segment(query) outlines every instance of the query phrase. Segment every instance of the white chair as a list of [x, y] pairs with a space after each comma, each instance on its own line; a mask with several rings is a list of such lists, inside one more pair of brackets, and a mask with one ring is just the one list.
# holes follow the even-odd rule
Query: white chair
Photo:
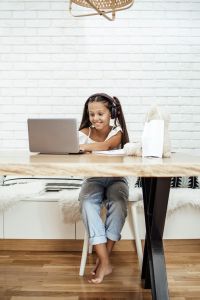
[[[142, 246], [140, 238], [138, 223], [137, 210], [137, 208], [139, 201], [129, 201], [128, 218], [128, 220], [130, 227], [132, 235], [135, 237], [135, 242], [138, 259], [140, 271], [142, 268], [142, 259], [143, 255]], [[91, 244], [89, 247], [89, 242], [87, 233], [85, 230], [84, 239], [82, 252], [82, 256], [80, 266], [79, 275], [82, 276], [84, 275], [85, 267], [87, 259], [87, 253], [92, 253], [92, 248]]]

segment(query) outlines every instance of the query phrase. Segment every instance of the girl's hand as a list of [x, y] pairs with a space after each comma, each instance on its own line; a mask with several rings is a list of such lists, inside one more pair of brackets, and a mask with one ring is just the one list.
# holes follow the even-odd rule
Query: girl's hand
[[83, 145], [79, 145], [80, 152], [81, 152], [85, 153], [85, 151], [83, 147]]
[[91, 151], [87, 149], [87, 146], [89, 145], [85, 144], [81, 144], [80, 146], [79, 144], [80, 150], [82, 153], [87, 153], [91, 152]]
[[81, 144], [79, 145], [80, 149], [84, 150], [84, 152], [100, 151], [107, 150], [111, 150], [116, 148], [120, 145], [121, 141], [122, 132], [120, 130], [119, 132], [107, 140], [103, 142], [96, 142], [88, 144]]

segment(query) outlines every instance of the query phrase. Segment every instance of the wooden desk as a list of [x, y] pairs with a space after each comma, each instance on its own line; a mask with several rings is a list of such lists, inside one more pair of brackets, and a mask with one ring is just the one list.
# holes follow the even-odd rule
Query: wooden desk
[[146, 229], [146, 235], [143, 260], [143, 265], [141, 277], [144, 281], [144, 288], [151, 288], [153, 299], [165, 300], [169, 298], [166, 270], [163, 246], [163, 241], [162, 241], [168, 202], [168, 198], [170, 189], [170, 180], [172, 176], [200, 176], [200, 157], [196, 157], [179, 153], [173, 154], [171, 158], [167, 159], [151, 158], [139, 158], [127, 156], [126, 157], [118, 156], [104, 156], [88, 154], [82, 155], [39, 155], [26, 153], [17, 151], [15, 152], [0, 152], [0, 175], [29, 175], [64, 176], [116, 176], [138, 176], [142, 177], [144, 205]]
[[45, 155], [31, 154], [28, 152], [17, 151], [13, 152], [0, 152], [0, 175], [26, 175], [67, 176], [73, 175], [76, 176], [105, 176], [103, 177], [112, 176], [130, 176], [153, 177], [185, 176], [198, 176], [200, 173], [200, 157], [196, 157], [178, 153], [167, 159], [151, 158], [140, 158], [129, 156], [104, 156], [88, 154], [74, 155]]

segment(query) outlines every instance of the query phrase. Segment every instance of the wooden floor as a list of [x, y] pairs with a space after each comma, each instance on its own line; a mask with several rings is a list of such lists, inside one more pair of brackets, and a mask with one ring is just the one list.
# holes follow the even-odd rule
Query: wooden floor
[[[81, 252], [48, 252], [44, 251], [40, 252], [36, 251], [0, 251], [0, 300], [87, 300], [107, 300], [116, 299], [121, 300], [128, 299], [147, 300], [151, 299], [151, 294], [149, 290], [142, 289], [138, 267], [136, 253], [128, 251], [117, 251], [113, 252], [111, 259], [114, 269], [112, 275], [107, 276], [102, 284], [98, 285], [89, 284], [86, 277], [78, 277]], [[200, 300], [200, 240], [193, 241], [172, 241], [165, 244], [165, 249], [170, 298], [174, 300]], [[88, 259], [86, 273], [89, 273], [95, 261], [95, 255], [91, 254]]]

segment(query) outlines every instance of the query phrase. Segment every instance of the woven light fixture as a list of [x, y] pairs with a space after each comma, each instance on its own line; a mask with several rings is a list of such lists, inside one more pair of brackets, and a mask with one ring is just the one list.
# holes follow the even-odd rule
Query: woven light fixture
[[[129, 8], [133, 5], [134, 1], [135, 0], [70, 0], [69, 6], [69, 10], [72, 16], [77, 17], [89, 16], [100, 15], [101, 15], [112, 22], [115, 18], [115, 12], [117, 11], [121, 11]], [[95, 12], [93, 13], [74, 15], [72, 12], [72, 5], [75, 4], [79, 6], [95, 10]], [[108, 14], [112, 14], [109, 17]]]

